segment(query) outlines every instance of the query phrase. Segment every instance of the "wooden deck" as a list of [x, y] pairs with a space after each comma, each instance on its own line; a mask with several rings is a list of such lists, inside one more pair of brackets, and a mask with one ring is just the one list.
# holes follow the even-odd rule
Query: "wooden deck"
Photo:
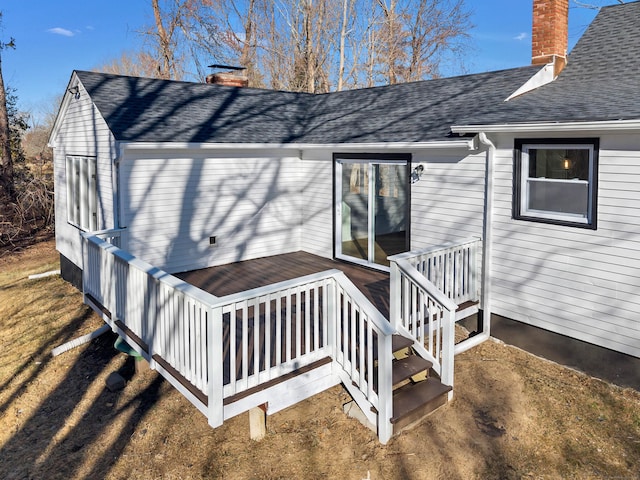
[[176, 274], [175, 276], [199, 288], [217, 296], [223, 296], [331, 269], [338, 269], [344, 272], [351, 281], [358, 287], [386, 318], [389, 318], [389, 274], [379, 271], [349, 263], [325, 258], [304, 252], [296, 252], [288, 254], [278, 255]]
[[[178, 278], [213, 294], [214, 298], [196, 291], [141, 260], [126, 254], [96, 236], [83, 236], [83, 288], [85, 300], [114, 329], [202, 412], [212, 426], [222, 425], [224, 420], [267, 402], [275, 412], [341, 382], [360, 404], [370, 422], [379, 422], [381, 441], [388, 442], [394, 428], [391, 419], [398, 417], [392, 398], [394, 328], [389, 324], [390, 274], [301, 252], [268, 257], [178, 274]], [[439, 291], [459, 304], [477, 299], [476, 283], [478, 239], [430, 248], [411, 256], [426, 272], [417, 271], [432, 283], [424, 284], [414, 272], [415, 266], [404, 256], [395, 258], [401, 293], [392, 300], [409, 300], [394, 321], [415, 347], [419, 341], [417, 353], [430, 363], [445, 385], [453, 385], [454, 304], [440, 299]], [[424, 332], [441, 332], [441, 341], [425, 343]], [[327, 276], [320, 273], [334, 268], [345, 275]], [[286, 281], [291, 283], [275, 288], [263, 288]], [[316, 274], [302, 282], [295, 279]]]

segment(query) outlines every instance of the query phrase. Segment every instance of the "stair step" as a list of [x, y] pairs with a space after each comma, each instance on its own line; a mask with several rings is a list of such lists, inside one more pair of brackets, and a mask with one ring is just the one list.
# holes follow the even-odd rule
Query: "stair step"
[[392, 369], [393, 373], [392, 378], [392, 384], [395, 385], [415, 375], [431, 368], [433, 363], [417, 355], [410, 355], [402, 359], [393, 361]]
[[407, 337], [395, 333], [392, 337], [392, 350], [394, 353], [398, 351], [413, 346], [413, 340]]
[[[436, 378], [431, 377], [426, 380], [415, 384], [408, 385], [396, 391], [393, 397], [393, 415], [391, 422], [394, 426], [394, 433], [397, 433], [396, 428], [403, 428], [399, 425], [405, 426], [420, 418], [446, 403], [446, 399], [445, 394], [452, 390], [452, 387], [443, 384]], [[421, 414], [419, 418], [414, 418], [417, 413]]]

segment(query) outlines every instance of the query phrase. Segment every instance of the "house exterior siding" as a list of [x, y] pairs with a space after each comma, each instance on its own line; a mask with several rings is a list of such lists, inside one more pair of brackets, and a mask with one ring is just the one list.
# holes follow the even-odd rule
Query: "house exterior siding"
[[[249, 151], [235, 150], [231, 155], [227, 152], [184, 150], [159, 150], [144, 152], [136, 150], [125, 155], [120, 167], [122, 203], [122, 224], [127, 230], [127, 248], [133, 254], [171, 273], [184, 271], [299, 250], [302, 215], [300, 192], [301, 179], [300, 160], [281, 151]], [[215, 237], [215, 245], [210, 245], [210, 237]]]
[[412, 168], [420, 164], [424, 165], [424, 172], [420, 180], [411, 186], [411, 249], [418, 249], [472, 236], [482, 237], [483, 221], [486, 155], [482, 152], [472, 154], [462, 151], [449, 152], [427, 151], [414, 155]]
[[597, 230], [587, 230], [573, 227], [512, 220], [513, 136], [503, 135], [497, 138], [493, 232], [492, 277], [493, 313], [635, 356], [640, 356], [640, 254], [640, 166], [640, 135], [600, 135]]
[[96, 157], [97, 220], [98, 230], [114, 227], [114, 202], [112, 184], [112, 164], [115, 157], [115, 142], [105, 122], [93, 104], [87, 93], [80, 84], [79, 99], [67, 95], [66, 112], [61, 115], [56, 137], [51, 140], [54, 147], [55, 219], [56, 246], [59, 252], [75, 265], [81, 266], [81, 249], [80, 238], [81, 230], [67, 221], [67, 183], [66, 160], [67, 155]]
[[303, 225], [301, 243], [301, 249], [313, 254], [328, 258], [333, 258], [333, 243], [334, 221], [333, 208], [334, 196], [333, 163], [332, 152], [328, 150], [312, 150], [303, 152], [301, 166], [301, 196]]

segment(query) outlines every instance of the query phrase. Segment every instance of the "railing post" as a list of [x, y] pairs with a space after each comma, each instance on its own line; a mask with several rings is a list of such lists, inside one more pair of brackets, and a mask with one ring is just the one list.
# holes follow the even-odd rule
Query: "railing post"
[[207, 327], [207, 364], [208, 392], [207, 416], [209, 425], [215, 428], [222, 425], [224, 420], [223, 389], [223, 346], [222, 307], [209, 307], [207, 314], [208, 318]]
[[382, 444], [387, 444], [393, 433], [393, 426], [390, 421], [393, 416], [393, 400], [392, 396], [393, 392], [392, 379], [392, 363], [393, 357], [392, 353], [391, 336], [380, 333], [378, 336], [378, 401], [379, 405], [378, 412], [378, 433], [379, 439]]
[[328, 332], [327, 333], [327, 344], [331, 350], [332, 358], [336, 358], [338, 350], [337, 345], [337, 337], [338, 320], [339, 316], [338, 311], [338, 303], [337, 296], [338, 283], [335, 278], [330, 278], [325, 281], [325, 286], [327, 297]]
[[402, 301], [401, 284], [402, 281], [400, 271], [397, 262], [390, 258], [390, 323], [396, 331], [401, 322]]
[[[441, 380], [443, 384], [453, 387], [454, 379], [454, 372], [455, 324], [455, 311], [445, 310], [446, 314], [445, 315], [444, 321], [442, 336], [441, 359]], [[448, 395], [450, 401], [453, 396], [453, 390], [451, 390]]]

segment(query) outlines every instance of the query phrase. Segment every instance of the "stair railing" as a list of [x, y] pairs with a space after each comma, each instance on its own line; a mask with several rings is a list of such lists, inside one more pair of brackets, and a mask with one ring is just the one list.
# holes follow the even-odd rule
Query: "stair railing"
[[[440, 377], [441, 383], [453, 387], [454, 373], [454, 336], [456, 304], [421, 274], [405, 259], [390, 257], [391, 267], [390, 307], [391, 325], [401, 334], [414, 340], [414, 347], [419, 355], [433, 363], [433, 369]], [[452, 390], [449, 395], [450, 400], [452, 396]]]
[[449, 298], [459, 305], [468, 301], [479, 301], [479, 254], [481, 250], [481, 238], [471, 237], [457, 242], [453, 241], [419, 250], [396, 255], [390, 258], [396, 260], [402, 259], [407, 261], [419, 272]]
[[336, 290], [335, 328], [334, 339], [334, 362], [338, 367], [337, 372], [345, 386], [370, 422], [377, 426], [380, 443], [386, 444], [392, 435], [393, 400], [392, 369], [393, 356], [392, 347], [392, 336], [396, 332], [389, 322], [343, 272], [338, 272], [334, 275]]
[[475, 301], [479, 298], [478, 279], [478, 253], [480, 249], [480, 238], [472, 238], [459, 242], [451, 242], [417, 251], [400, 254], [389, 257], [391, 273], [390, 284], [390, 322], [398, 331], [414, 340], [414, 347], [419, 354], [433, 363], [433, 368], [445, 385], [453, 386], [456, 311], [459, 305], [467, 301]]

